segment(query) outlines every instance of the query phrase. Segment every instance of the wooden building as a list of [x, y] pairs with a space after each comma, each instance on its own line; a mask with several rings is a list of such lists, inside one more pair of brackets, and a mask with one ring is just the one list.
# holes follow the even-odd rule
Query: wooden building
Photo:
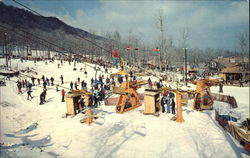
[[224, 69], [229, 67], [233, 67], [238, 66], [243, 68], [243, 71], [248, 70], [249, 70], [249, 58], [247, 57], [227, 57], [229, 58], [218, 57], [218, 58], [210, 60], [206, 65], [206, 72], [215, 73], [219, 73]]
[[249, 81], [249, 70], [247, 70], [240, 66], [235, 66], [233, 67], [229, 67], [222, 69], [221, 73], [218, 75], [225, 80], [223, 81], [237, 81], [241, 80], [245, 81]]
[[207, 65], [206, 70], [207, 73], [217, 74], [226, 81], [238, 81], [241, 79], [244, 81], [249, 81], [249, 58], [247, 57], [231, 57], [225, 58], [219, 57], [219, 58], [211, 60]]

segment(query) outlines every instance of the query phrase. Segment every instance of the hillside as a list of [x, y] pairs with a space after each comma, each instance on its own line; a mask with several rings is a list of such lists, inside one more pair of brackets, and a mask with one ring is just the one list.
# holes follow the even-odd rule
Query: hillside
[[7, 24], [13, 27], [19, 27], [24, 28], [28, 30], [37, 29], [48, 32], [52, 32], [56, 30], [63, 30], [66, 34], [77, 35], [75, 34], [80, 34], [86, 37], [90, 37], [96, 39], [102, 39], [102, 37], [95, 35], [83, 30], [76, 28], [73, 27], [67, 24], [55, 17], [47, 17], [36, 15], [26, 10], [5, 5], [3, 2], [0, 2], [0, 22], [6, 24]]

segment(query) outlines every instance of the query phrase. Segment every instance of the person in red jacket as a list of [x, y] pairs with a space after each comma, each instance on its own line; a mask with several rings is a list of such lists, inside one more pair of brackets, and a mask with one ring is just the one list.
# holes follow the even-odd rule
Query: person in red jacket
[[62, 98], [62, 102], [66, 101], [64, 100], [65, 92], [63, 88], [61, 91]]

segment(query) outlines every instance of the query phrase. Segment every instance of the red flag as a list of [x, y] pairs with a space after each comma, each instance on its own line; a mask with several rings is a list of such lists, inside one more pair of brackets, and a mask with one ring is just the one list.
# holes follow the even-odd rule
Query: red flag
[[114, 49], [113, 51], [112, 49], [112, 54], [114, 58], [118, 57], [118, 51]]
[[161, 50], [157, 47], [152, 50], [156, 52], [160, 51]]
[[126, 49], [126, 50], [130, 50], [130, 46], [129, 45]]

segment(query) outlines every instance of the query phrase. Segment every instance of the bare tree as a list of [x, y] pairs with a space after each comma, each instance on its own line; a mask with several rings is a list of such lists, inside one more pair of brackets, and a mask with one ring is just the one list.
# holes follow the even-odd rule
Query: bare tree
[[157, 26], [156, 26], [160, 31], [160, 37], [161, 41], [160, 46], [160, 58], [159, 56], [160, 64], [160, 70], [162, 70], [162, 57], [164, 46], [163, 47], [164, 41], [164, 23], [163, 18], [164, 18], [163, 14], [163, 10], [158, 10], [157, 15], [156, 13], [157, 22]]
[[188, 28], [189, 27], [185, 27], [181, 30], [180, 35], [181, 33], [180, 43], [180, 47], [183, 48], [187, 48], [188, 46], [188, 42], [190, 38], [190, 32]]
[[240, 32], [240, 34], [239, 32], [237, 36], [238, 40], [238, 44], [240, 49], [240, 53], [245, 54], [248, 52], [249, 52], [249, 37], [248, 39], [249, 35], [248, 37], [247, 32]]

